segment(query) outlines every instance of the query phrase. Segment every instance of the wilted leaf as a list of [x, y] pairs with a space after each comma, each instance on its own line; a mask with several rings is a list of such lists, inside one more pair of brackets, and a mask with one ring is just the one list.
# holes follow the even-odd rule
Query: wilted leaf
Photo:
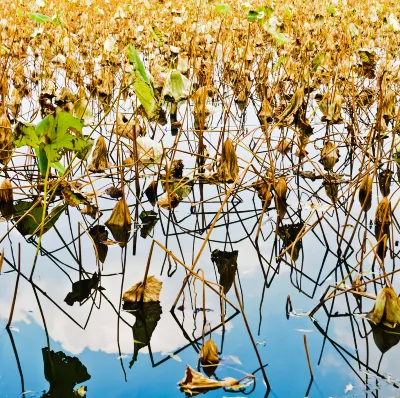
[[384, 287], [379, 293], [377, 297], [373, 308], [367, 315], [367, 319], [374, 324], [377, 325], [381, 324], [390, 328], [394, 328], [398, 325], [400, 325], [400, 303], [398, 298], [396, 294], [392, 288], [388, 287]]
[[218, 355], [218, 348], [210, 337], [204, 344], [201, 349], [200, 354], [200, 361], [203, 366], [203, 371], [210, 377], [215, 371], [220, 361]]
[[221, 380], [214, 380], [206, 377], [193, 369], [188, 365], [185, 372], [185, 377], [178, 383], [182, 391], [186, 392], [188, 394], [193, 395], [201, 393], [205, 393], [207, 391], [224, 387], [235, 387], [236, 390], [242, 387], [238, 380], [230, 377], [225, 378]]
[[139, 282], [133, 286], [123, 294], [123, 301], [133, 303], [141, 301], [143, 296], [143, 302], [159, 301], [159, 297], [162, 286], [162, 282], [160, 282], [155, 276], [151, 276], [147, 278], [145, 288], [143, 282]]

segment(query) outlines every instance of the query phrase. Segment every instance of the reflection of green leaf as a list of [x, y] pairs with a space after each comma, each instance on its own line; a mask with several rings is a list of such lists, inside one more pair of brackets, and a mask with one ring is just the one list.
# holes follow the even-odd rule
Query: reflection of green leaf
[[[16, 226], [17, 230], [24, 236], [31, 235], [35, 233], [38, 235], [40, 231], [40, 226], [42, 221], [43, 213], [43, 206], [39, 205], [30, 211], [30, 213], [21, 220]], [[43, 233], [45, 233], [53, 227], [66, 207], [65, 205], [59, 205], [52, 209], [49, 216], [46, 213], [45, 223], [43, 229]], [[13, 219], [16, 222], [31, 208], [35, 201], [19, 201], [15, 206], [15, 214]]]
[[31, 20], [40, 24], [47, 22], [51, 19], [51, 18], [43, 14], [37, 13], [29, 13], [28, 15]]
[[[174, 193], [181, 198], [184, 198], [189, 196], [192, 190], [194, 184], [193, 180], [188, 177], [185, 177], [185, 178], [173, 180], [169, 180], [168, 183], [168, 189], [170, 193]], [[166, 192], [165, 181], [165, 180], [162, 181], [163, 185], [163, 188]]]

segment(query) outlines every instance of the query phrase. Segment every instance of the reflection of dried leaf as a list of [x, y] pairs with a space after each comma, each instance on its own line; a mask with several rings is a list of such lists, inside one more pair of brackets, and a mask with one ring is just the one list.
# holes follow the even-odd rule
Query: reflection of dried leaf
[[237, 269], [237, 263], [238, 251], [227, 252], [216, 249], [212, 252], [211, 259], [213, 263], [217, 266], [220, 277], [219, 283], [224, 289], [224, 294], [226, 295], [230, 289], [234, 281]]
[[91, 279], [83, 279], [73, 283], [72, 286], [72, 291], [68, 293], [64, 300], [68, 305], [72, 306], [76, 302], [82, 302], [90, 296], [92, 289], [96, 289], [98, 285], [99, 279], [97, 273], [94, 273]]
[[373, 335], [374, 341], [379, 350], [384, 354], [386, 352], [394, 346], [398, 344], [400, 340], [400, 325], [398, 325], [393, 329], [381, 324], [376, 325], [371, 322], [369, 322], [372, 328]]
[[140, 233], [141, 237], [145, 239], [146, 237], [150, 235], [154, 227], [157, 223], [158, 219], [157, 217], [157, 213], [151, 210], [149, 211], [144, 211], [146, 210], [142, 211], [139, 217], [142, 223], [142, 228], [141, 226]]
[[157, 182], [153, 180], [145, 190], [145, 194], [152, 206], [156, 206], [155, 205], [157, 201]]
[[89, 230], [89, 234], [92, 238], [95, 245], [96, 246], [99, 259], [102, 263], [104, 263], [108, 252], [108, 246], [104, 243], [103, 242], [107, 241], [108, 237], [108, 232], [105, 227], [104, 225], [96, 225]]
[[139, 350], [149, 345], [150, 343], [151, 337], [161, 317], [162, 309], [159, 301], [153, 301], [144, 303], [134, 302], [124, 302], [123, 307], [124, 310], [129, 312], [137, 318], [132, 328], [134, 343], [134, 351], [132, 359], [129, 366], [132, 367], [136, 361], [138, 356]]
[[143, 282], [138, 282], [123, 294], [123, 301], [132, 303], [140, 301], [143, 294], [143, 302], [159, 301], [159, 297], [162, 286], [162, 282], [158, 280], [155, 276], [151, 276], [147, 278], [146, 283], [144, 290], [143, 289]]
[[390, 192], [391, 181], [393, 173], [391, 170], [387, 169], [380, 171], [378, 175], [378, 179], [380, 191], [381, 192], [383, 196], [387, 196], [391, 193]]
[[234, 386], [239, 387], [239, 381], [233, 378], [228, 377], [220, 381], [211, 379], [208, 378], [193, 369], [188, 365], [187, 366], [184, 379], [178, 383], [182, 391], [183, 391], [191, 395], [202, 393], [213, 389], [217, 389], [223, 387], [232, 387]]

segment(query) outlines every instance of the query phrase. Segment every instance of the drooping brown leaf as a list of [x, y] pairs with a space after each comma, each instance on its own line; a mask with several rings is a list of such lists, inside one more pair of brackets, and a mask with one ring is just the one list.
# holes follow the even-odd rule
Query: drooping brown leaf
[[88, 167], [89, 171], [95, 172], [96, 173], [100, 173], [105, 171], [109, 166], [108, 167], [107, 154], [107, 148], [105, 140], [103, 136], [99, 136], [99, 137], [95, 145], [92, 156], [92, 159]]
[[391, 181], [393, 173], [391, 170], [387, 169], [380, 171], [378, 175], [378, 179], [380, 191], [382, 195], [386, 197], [390, 194], [390, 191]]
[[363, 178], [363, 179], [360, 185], [359, 192], [359, 200], [360, 204], [362, 207], [363, 211], [367, 212], [371, 207], [372, 199], [372, 192], [373, 176], [368, 174]]
[[400, 325], [400, 303], [399, 299], [394, 291], [392, 287], [384, 287], [378, 294], [373, 308], [367, 315], [367, 319], [376, 325], [382, 324], [390, 328], [394, 328], [398, 325]]
[[129, 237], [132, 222], [131, 217], [127, 203], [124, 199], [120, 199], [115, 206], [109, 219], [105, 223], [112, 233], [114, 238], [119, 242], [125, 245]]
[[297, 112], [301, 106], [303, 102], [304, 98], [304, 88], [300, 87], [293, 95], [288, 105], [283, 112], [279, 115], [278, 120], [279, 118], [279, 122], [289, 122], [289, 118]]
[[13, 188], [10, 180], [8, 179], [4, 179], [0, 187], [0, 204], [3, 204], [8, 203], [13, 201]]
[[204, 344], [201, 349], [200, 354], [200, 361], [203, 366], [203, 371], [210, 377], [215, 371], [220, 361], [218, 355], [218, 348], [214, 342], [210, 337]]
[[326, 142], [321, 150], [321, 156], [320, 163], [324, 165], [325, 170], [329, 171], [333, 169], [334, 165], [338, 162], [339, 158], [339, 152], [335, 145], [332, 141], [327, 141], [329, 142]]
[[223, 145], [222, 152], [219, 164], [216, 172], [213, 177], [216, 179], [227, 183], [231, 183], [235, 181], [238, 175], [239, 170], [237, 157], [235, 149], [231, 140], [227, 138]]
[[147, 278], [145, 286], [144, 286], [143, 282], [139, 282], [126, 291], [123, 295], [123, 301], [133, 303], [141, 301], [143, 295], [143, 302], [159, 301], [159, 297], [161, 290], [162, 286], [162, 282], [158, 280], [155, 276], [149, 276]]
[[0, 163], [6, 164], [11, 157], [12, 149], [12, 131], [11, 124], [6, 113], [3, 113], [0, 117]]

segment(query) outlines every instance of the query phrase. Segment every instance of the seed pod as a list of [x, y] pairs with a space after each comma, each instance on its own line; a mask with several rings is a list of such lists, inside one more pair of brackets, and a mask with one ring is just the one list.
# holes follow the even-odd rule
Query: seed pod
[[4, 114], [0, 116], [0, 163], [6, 164], [11, 156], [12, 144], [11, 140], [12, 136], [11, 124], [6, 113], [2, 113]]
[[379, 187], [381, 192], [383, 196], [388, 196], [390, 193], [391, 180], [393, 173], [390, 169], [385, 169], [380, 172], [378, 176]]
[[118, 199], [123, 197], [123, 193], [121, 189], [114, 186], [107, 188], [105, 191], [106, 194], [110, 196], [110, 197], [114, 199]]
[[321, 156], [320, 163], [323, 164], [324, 168], [328, 171], [333, 169], [334, 165], [338, 162], [339, 156], [339, 152], [335, 145], [332, 141], [327, 141], [329, 142], [326, 142], [321, 150]]
[[107, 148], [104, 137], [103, 136], [99, 136], [94, 149], [93, 151], [91, 163], [89, 164], [88, 169], [93, 172], [98, 173], [103, 172], [108, 168], [107, 153]]
[[373, 176], [367, 174], [363, 179], [360, 185], [359, 192], [359, 200], [360, 204], [362, 207], [363, 211], [367, 212], [371, 207], [372, 199], [372, 192]]
[[203, 366], [203, 371], [210, 377], [215, 371], [220, 361], [218, 357], [218, 348], [211, 338], [202, 346], [200, 353], [200, 361]]

